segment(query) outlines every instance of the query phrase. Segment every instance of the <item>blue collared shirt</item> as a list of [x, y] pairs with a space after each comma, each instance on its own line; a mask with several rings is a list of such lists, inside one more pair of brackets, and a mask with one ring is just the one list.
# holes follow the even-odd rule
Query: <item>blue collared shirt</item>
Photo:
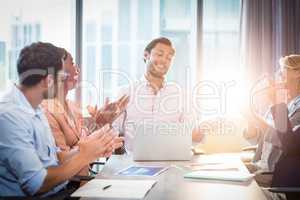
[[[0, 102], [0, 196], [27, 196], [35, 195], [42, 185], [47, 175], [47, 168], [49, 167], [58, 165], [57, 150], [47, 119], [40, 108], [34, 109], [20, 90], [14, 85], [6, 94], [1, 97]], [[55, 193], [63, 188], [66, 183], [64, 183], [57, 186], [44, 195], [46, 196]]]

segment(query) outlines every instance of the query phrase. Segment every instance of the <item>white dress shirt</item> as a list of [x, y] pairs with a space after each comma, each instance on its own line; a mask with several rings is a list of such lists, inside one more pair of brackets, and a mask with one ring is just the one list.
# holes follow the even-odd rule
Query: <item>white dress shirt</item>
[[192, 105], [188, 94], [178, 84], [171, 82], [164, 82], [163, 87], [155, 94], [153, 89], [148, 81], [144, 77], [137, 81], [136, 81], [131, 85], [120, 89], [119, 95], [121, 96], [125, 94], [129, 95], [130, 99], [126, 110], [128, 115], [124, 121], [124, 115], [121, 115], [116, 121], [113, 126], [117, 129], [121, 130], [122, 128], [123, 120], [124, 122], [125, 135], [125, 147], [128, 152], [132, 151], [132, 141], [135, 135], [135, 127], [139, 124], [158, 121], [168, 123], [186, 123], [190, 128], [194, 127], [194, 115], [192, 109]]

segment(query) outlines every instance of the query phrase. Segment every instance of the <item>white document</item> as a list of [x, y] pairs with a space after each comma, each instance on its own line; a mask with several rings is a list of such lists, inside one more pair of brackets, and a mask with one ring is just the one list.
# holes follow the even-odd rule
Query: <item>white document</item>
[[118, 198], [123, 199], [121, 198], [134, 199], [143, 199], [149, 190], [153, 187], [156, 182], [155, 180], [122, 180], [102, 179], [93, 179], [77, 190], [70, 196], [75, 197], [86, 197], [103, 198], [107, 199], [112, 198]]
[[239, 171], [239, 168], [236, 167], [236, 165], [228, 164], [224, 163], [216, 164], [215, 163], [211, 164], [198, 164], [196, 163], [192, 164], [183, 166], [189, 170], [196, 171]]
[[188, 173], [183, 176], [186, 178], [199, 179], [216, 180], [231, 181], [235, 181], [242, 182], [250, 180], [254, 175], [247, 172], [233, 171], [208, 171], [202, 170], [204, 171], [196, 171]]

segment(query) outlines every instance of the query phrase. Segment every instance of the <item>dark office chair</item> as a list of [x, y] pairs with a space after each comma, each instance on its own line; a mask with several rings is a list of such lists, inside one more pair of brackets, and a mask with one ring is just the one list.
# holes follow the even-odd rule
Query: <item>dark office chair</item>
[[286, 196], [288, 200], [299, 200], [300, 198], [300, 174], [299, 170], [300, 166], [300, 156], [292, 156], [285, 154], [283, 154], [277, 164], [273, 173], [273, 178], [271, 188], [268, 188], [269, 191], [275, 193], [284, 193]]
[[280, 194], [278, 193], [282, 194], [285, 194], [287, 200], [299, 200], [300, 198], [300, 188], [298, 187], [271, 187], [273, 188], [269, 188], [268, 190], [273, 193]]
[[[282, 153], [280, 158], [275, 167], [271, 188], [269, 188], [269, 191], [275, 193], [285, 193], [287, 200], [299, 200], [300, 198], [300, 144], [300, 130], [299, 126], [296, 130], [292, 130], [290, 122], [287, 115], [287, 106], [284, 104], [279, 104], [272, 107], [272, 113], [276, 130], [278, 130], [277, 133], [281, 141], [282, 147]], [[277, 116], [278, 112], [281, 116]], [[284, 112], [286, 114], [283, 116]]]
[[267, 176], [272, 177], [271, 185], [270, 187], [266, 187], [262, 186], [262, 188], [271, 192], [272, 193], [280, 194], [285, 194], [287, 200], [299, 200], [300, 198], [300, 174], [298, 171], [300, 168], [300, 157], [296, 158], [297, 157], [290, 158], [290, 156], [288, 155], [283, 154], [280, 159], [277, 163], [275, 167], [275, 170], [270, 172], [259, 172], [259, 175], [267, 177]]

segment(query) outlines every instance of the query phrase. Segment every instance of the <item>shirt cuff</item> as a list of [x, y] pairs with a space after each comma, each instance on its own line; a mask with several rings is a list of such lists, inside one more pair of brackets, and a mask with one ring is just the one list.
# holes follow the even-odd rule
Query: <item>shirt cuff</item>
[[32, 196], [36, 194], [42, 186], [43, 183], [47, 175], [47, 171], [46, 169], [42, 169], [36, 173], [30, 178], [28, 180], [24, 185], [23, 188], [28, 194], [32, 195]]

